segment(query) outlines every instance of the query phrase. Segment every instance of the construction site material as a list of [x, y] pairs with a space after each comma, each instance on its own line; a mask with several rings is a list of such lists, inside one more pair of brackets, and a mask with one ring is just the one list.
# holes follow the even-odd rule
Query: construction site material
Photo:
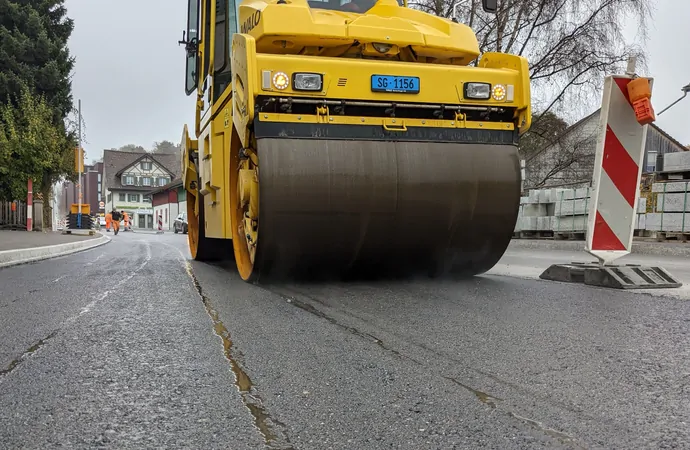
[[[656, 232], [655, 237], [662, 239], [673, 237], [671, 234], [678, 233], [683, 234], [690, 233], [690, 180], [683, 180], [679, 181], [671, 181], [652, 183], [652, 193], [654, 204], [654, 212], [647, 214], [645, 230], [652, 232]], [[683, 240], [687, 239], [684, 235]]]
[[[570, 238], [583, 239], [589, 224], [589, 216], [588, 216], [593, 188], [577, 188], [569, 189], [556, 188], [530, 191], [527, 196], [522, 197], [514, 232], [521, 237], [531, 237], [528, 232], [541, 231], [552, 231], [555, 238]], [[635, 220], [635, 230], [644, 230], [646, 225], [646, 217], [647, 199], [642, 197], [638, 199], [637, 213]]]
[[655, 211], [660, 213], [662, 212], [666, 213], [675, 212], [684, 212], [690, 211], [690, 193], [667, 193], [665, 194], [658, 194], [657, 198]]
[[690, 214], [684, 213], [648, 213], [646, 219], [645, 229], [651, 231], [683, 232], [687, 232], [690, 233]]
[[669, 193], [686, 192], [690, 192], [690, 180], [685, 181], [676, 181], [658, 182], [652, 183], [652, 193]]
[[690, 172], [690, 152], [670, 152], [662, 155], [662, 167], [658, 169], [663, 172]]

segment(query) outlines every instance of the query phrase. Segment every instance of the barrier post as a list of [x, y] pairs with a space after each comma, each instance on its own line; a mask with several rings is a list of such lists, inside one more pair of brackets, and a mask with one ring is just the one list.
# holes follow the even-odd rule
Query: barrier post
[[32, 180], [31, 178], [28, 179], [27, 210], [27, 222], [26, 227], [27, 231], [32, 231], [33, 227], [33, 199], [32, 184]]
[[664, 269], [657, 266], [625, 265], [610, 265], [614, 260], [631, 253], [639, 195], [639, 188], [645, 149], [648, 125], [654, 118], [650, 102], [653, 79], [637, 77], [634, 73], [634, 61], [631, 61], [626, 74], [605, 77], [593, 177], [593, 193], [589, 209], [585, 251], [598, 259], [595, 263], [574, 262], [570, 264], [553, 264], [541, 274], [540, 278], [554, 281], [577, 282], [597, 286], [624, 289], [641, 288], [679, 287], [683, 285]]

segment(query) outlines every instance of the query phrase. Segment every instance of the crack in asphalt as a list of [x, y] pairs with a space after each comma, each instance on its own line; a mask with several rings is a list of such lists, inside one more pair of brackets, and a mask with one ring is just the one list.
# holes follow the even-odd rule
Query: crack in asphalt
[[25, 360], [36, 352], [52, 338], [57, 334], [58, 330], [54, 331], [44, 338], [41, 339], [31, 346], [26, 350], [17, 358], [10, 362], [8, 368], [0, 371], [0, 380], [4, 379], [8, 375], [14, 370]]
[[[60, 327], [30, 347], [17, 358], [10, 362], [8, 368], [0, 371], [0, 380], [2, 380], [20, 365], [25, 359], [33, 354], [44, 345], [49, 340], [57, 335], [64, 327], [68, 326], [82, 315], [88, 312], [99, 302], [105, 299], [112, 291], [107, 290], [93, 300], [81, 309], [79, 313], [65, 319]], [[150, 245], [146, 244], [146, 255], [143, 262], [125, 277], [117, 282], [114, 289], [116, 289], [137, 275], [141, 269], [148, 264], [152, 257]], [[31, 290], [27, 293], [29, 294], [43, 290], [43, 288]], [[13, 300], [14, 303], [22, 297]], [[63, 276], [52, 282], [57, 281], [65, 276]]]
[[[377, 345], [385, 350], [394, 354], [399, 357], [413, 362], [424, 368], [429, 369], [427, 365], [399, 351], [386, 346], [382, 340], [370, 334], [361, 331], [354, 327], [343, 324], [306, 302], [298, 300], [294, 297], [297, 295], [311, 299], [320, 304], [327, 306], [322, 302], [302, 293], [283, 287], [281, 292], [274, 287], [270, 288], [264, 286], [264, 289], [286, 299], [288, 303], [327, 321], [357, 336], [369, 341], [373, 340]], [[547, 427], [540, 422], [519, 415], [507, 408], [501, 406], [501, 411], [509, 416], [538, 430], [563, 444], [570, 444], [576, 448], [581, 449], [587, 448], [580, 445], [574, 437], [562, 432]], [[473, 388], [451, 377], [438, 373], [441, 377], [470, 392], [481, 402], [494, 409], [502, 399]], [[422, 345], [421, 347], [439, 356], [445, 356]], [[491, 376], [493, 380], [498, 380], [496, 376]], [[290, 292], [294, 295], [289, 295], [284, 291]], [[491, 374], [483, 374], [488, 376]]]
[[[263, 401], [257, 393], [253, 382], [238, 362], [234, 353], [241, 357], [241, 352], [232, 349], [233, 344], [228, 330], [219, 317], [218, 312], [214, 309], [210, 300], [204, 293], [189, 261], [185, 259], [185, 268], [192, 281], [213, 324], [214, 333], [222, 340], [225, 358], [229, 362], [235, 377], [235, 384], [240, 394], [243, 403], [250, 412], [254, 418], [254, 424], [262, 436], [267, 447], [273, 449], [295, 450], [287, 435], [287, 428], [285, 424], [272, 417], [263, 405]], [[276, 430], [270, 425], [272, 422], [276, 426]]]

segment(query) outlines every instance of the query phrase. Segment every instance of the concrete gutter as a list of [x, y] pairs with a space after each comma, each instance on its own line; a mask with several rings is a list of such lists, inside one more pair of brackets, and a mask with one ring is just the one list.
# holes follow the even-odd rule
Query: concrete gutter
[[[658, 256], [675, 256], [686, 257], [690, 256], [690, 242], [686, 243], [676, 243], [649, 241], [638, 241], [634, 240], [631, 254], [649, 255]], [[525, 249], [559, 250], [566, 251], [585, 251], [586, 241], [551, 240], [541, 239], [512, 239], [508, 248]]]
[[66, 255], [98, 247], [110, 242], [110, 238], [101, 234], [101, 237], [96, 238], [67, 243], [29, 248], [0, 251], [0, 268], [23, 264]]

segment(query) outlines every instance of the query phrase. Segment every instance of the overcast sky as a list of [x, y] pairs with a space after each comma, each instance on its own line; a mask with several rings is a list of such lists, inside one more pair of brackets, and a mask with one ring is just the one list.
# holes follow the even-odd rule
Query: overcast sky
[[[74, 102], [81, 98], [88, 142], [85, 146], [88, 161], [102, 156], [102, 150], [132, 143], [150, 148], [154, 141], [168, 140], [179, 143], [185, 122], [193, 133], [194, 99], [184, 95], [184, 51], [177, 43], [186, 27], [187, 0], [120, 0], [116, 2], [97, 0], [65, 0], [69, 16], [75, 20], [75, 29], [69, 44], [71, 52], [76, 58], [73, 81]], [[655, 78], [653, 103], [657, 112], [682, 95], [680, 88], [690, 82], [690, 0], [657, 0], [655, 19], [651, 25], [647, 49], [650, 60], [650, 75]], [[656, 124], [684, 144], [690, 144], [690, 96], [658, 118]], [[627, 31], [632, 39], [635, 30], [631, 28]]]

